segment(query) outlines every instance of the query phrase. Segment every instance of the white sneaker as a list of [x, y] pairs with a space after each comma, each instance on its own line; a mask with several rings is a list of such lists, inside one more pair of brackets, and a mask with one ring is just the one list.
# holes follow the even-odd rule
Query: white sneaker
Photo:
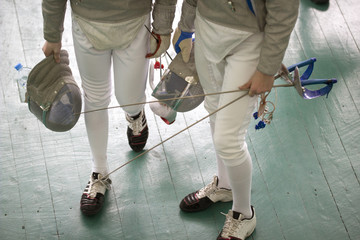
[[111, 188], [111, 181], [109, 178], [103, 179], [102, 180], [103, 176], [101, 174], [93, 172], [90, 177], [90, 179], [82, 195], [80, 203], [80, 208], [82, 212], [86, 215], [93, 215], [99, 212], [101, 209], [103, 205], [105, 198], [105, 194], [106, 190]]
[[180, 206], [181, 210], [188, 212], [195, 212], [203, 210], [207, 208], [213, 204], [220, 201], [223, 202], [227, 202], [232, 201], [232, 192], [230, 189], [222, 188], [218, 188], [218, 177], [214, 175], [213, 181], [204, 187], [197, 191], [189, 194], [181, 201]]
[[256, 219], [255, 210], [252, 205], [251, 207], [253, 214], [251, 218], [249, 219], [242, 219], [242, 214], [229, 210], [228, 214], [223, 214], [226, 216], [226, 220], [222, 230], [217, 238], [217, 240], [244, 240], [252, 234], [256, 226]]
[[132, 117], [127, 114], [126, 115], [126, 120], [128, 121], [128, 125], [127, 132], [128, 142], [131, 148], [136, 152], [142, 151], [146, 144], [148, 137], [148, 129], [147, 122], [144, 110], [142, 110], [137, 116], [133, 117]]

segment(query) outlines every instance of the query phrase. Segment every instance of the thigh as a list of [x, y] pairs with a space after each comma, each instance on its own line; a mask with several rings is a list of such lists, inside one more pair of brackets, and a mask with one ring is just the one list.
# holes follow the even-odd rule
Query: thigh
[[[113, 55], [114, 77], [114, 88], [116, 97], [120, 105], [143, 102], [146, 101], [145, 91], [148, 71], [149, 63], [149, 59], [145, 58], [149, 48], [149, 33], [144, 25], [128, 48], [121, 50], [114, 50]], [[136, 106], [127, 107], [123, 109], [130, 115], [138, 113], [143, 106], [141, 104]], [[150, 21], [148, 17], [145, 24], [149, 25]]]
[[[245, 134], [251, 118], [258, 96], [250, 97], [244, 92], [235, 92], [237, 93], [221, 94], [219, 101], [219, 107], [224, 105], [239, 97], [245, 95], [240, 99], [217, 113], [215, 129], [216, 135], [221, 138], [226, 138], [228, 141], [236, 143], [239, 139], [239, 133], [241, 139], [245, 139]], [[263, 36], [260, 32], [259, 34], [254, 34], [235, 48], [232, 51], [225, 59], [226, 62], [225, 67], [222, 87], [221, 91], [229, 91], [238, 89], [238, 87], [248, 82], [256, 70], [259, 60], [261, 45]]]
[[97, 50], [93, 47], [79, 27], [75, 20], [73, 20], [73, 35], [74, 47], [77, 63], [81, 78], [85, 97], [85, 101], [92, 103], [98, 107], [106, 107], [110, 103], [111, 95], [111, 89], [112, 87], [110, 75], [111, 63], [111, 50], [101, 51]]
[[[224, 61], [217, 63], [211, 62], [205, 55], [203, 49], [203, 41], [201, 37], [197, 37], [195, 43], [195, 61], [196, 67], [200, 82], [203, 88], [205, 94], [212, 93], [220, 92], [222, 88], [223, 79], [225, 63]], [[220, 95], [209, 95], [205, 97], [204, 106], [209, 113], [214, 112], [218, 107]]]

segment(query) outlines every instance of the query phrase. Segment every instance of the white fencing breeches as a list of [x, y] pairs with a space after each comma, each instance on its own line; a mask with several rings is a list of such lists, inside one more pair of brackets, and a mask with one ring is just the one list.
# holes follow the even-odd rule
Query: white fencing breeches
[[[263, 33], [250, 33], [224, 27], [205, 20], [197, 13], [195, 24], [196, 33], [195, 44], [195, 58], [197, 71], [203, 88], [206, 93], [236, 90], [242, 85], [249, 81], [256, 69], [259, 60], [261, 45], [263, 38]], [[245, 139], [246, 134], [257, 99], [257, 97], [250, 97], [246, 95], [239, 100], [209, 117], [213, 135], [213, 140], [217, 156], [218, 165], [219, 185], [221, 185], [221, 181], [228, 182], [233, 192], [233, 210], [239, 211], [244, 214], [251, 216], [250, 203], [251, 179], [252, 163]], [[247, 92], [237, 92], [218, 95], [206, 96], [205, 101], [205, 107], [209, 113], [230, 102], [240, 96]]]
[[[113, 85], [115, 95], [117, 100], [120, 105], [147, 101], [145, 93], [148, 65], [149, 60], [145, 58], [149, 48], [149, 34], [143, 26], [129, 47], [122, 49], [98, 50], [93, 47], [84, 34], [77, 23], [73, 19], [73, 33], [74, 47], [78, 66], [82, 82], [82, 86], [84, 93], [85, 111], [107, 108], [110, 104]], [[94, 112], [85, 114], [85, 121], [89, 142], [93, 157], [93, 171], [105, 174], [107, 171], [107, 153], [106, 155], [108, 140], [108, 114], [107, 110]], [[144, 105], [134, 105], [136, 106], [124, 107], [123, 109], [126, 113], [132, 116], [138, 114], [142, 109]], [[113, 67], [114, 82], [111, 81], [111, 67]], [[143, 23], [149, 26], [150, 22], [150, 17]]]

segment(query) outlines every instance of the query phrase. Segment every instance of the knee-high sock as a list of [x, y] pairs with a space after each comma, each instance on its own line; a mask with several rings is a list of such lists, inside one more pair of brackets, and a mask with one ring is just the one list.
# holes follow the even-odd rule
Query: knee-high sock
[[[108, 136], [108, 114], [107, 110], [100, 110], [102, 111], [97, 111], [85, 114], [85, 120], [88, 137], [89, 142], [91, 150], [93, 156], [92, 171], [95, 172], [100, 173], [105, 176], [108, 172], [107, 161], [107, 155], [106, 150], [107, 152]], [[87, 109], [85, 106], [85, 112]]]
[[[217, 174], [219, 181], [218, 183], [218, 187], [222, 188], [231, 189], [228, 177], [225, 166], [222, 160], [222, 158], [221, 160], [217, 154], [216, 153], [217, 167]], [[213, 135], [214, 129], [214, 121], [211, 116], [210, 124], [211, 130], [212, 135]]]
[[249, 218], [252, 216], [251, 205], [251, 194], [252, 172], [252, 162], [250, 156], [243, 163], [237, 166], [226, 166], [227, 171], [233, 195], [233, 203], [232, 210], [241, 213], [245, 218]]

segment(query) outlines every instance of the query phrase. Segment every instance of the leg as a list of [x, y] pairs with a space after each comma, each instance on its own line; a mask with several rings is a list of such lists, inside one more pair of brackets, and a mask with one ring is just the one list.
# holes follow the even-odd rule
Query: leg
[[[98, 109], [107, 108], [111, 99], [111, 83], [110, 79], [111, 57], [111, 51], [99, 51], [94, 49], [81, 30], [75, 20], [73, 20], [73, 33], [75, 53], [82, 82], [82, 86], [84, 93], [84, 97], [85, 111], [89, 111]], [[103, 110], [95, 112], [86, 113], [84, 117], [90, 146], [93, 157], [93, 172], [97, 172], [104, 175], [107, 174], [107, 153], [106, 155], [108, 139], [108, 114], [107, 110]]]
[[[144, 57], [148, 51], [149, 39], [149, 34], [144, 26], [140, 30], [137, 36], [128, 48], [121, 50], [114, 50], [113, 54], [114, 72], [114, 85], [116, 97], [120, 105], [143, 102], [146, 101], [146, 97], [145, 92], [149, 60]], [[127, 131], [128, 141], [130, 146], [134, 151], [139, 152], [145, 147], [148, 136], [148, 128], [145, 114], [143, 109], [144, 107], [142, 103], [138, 105], [130, 106], [123, 108], [126, 113], [126, 118], [129, 124]], [[145, 24], [149, 25], [150, 21], [148, 17]]]
[[[213, 127], [213, 140], [218, 159], [224, 165], [218, 165], [224, 168], [232, 191], [233, 206], [227, 215], [223, 229], [218, 238], [219, 239], [229, 239], [231, 236], [235, 238], [244, 239], [253, 233], [256, 225], [256, 218], [254, 209], [251, 206], [251, 190], [252, 164], [245, 140], [246, 133], [257, 98], [246, 95], [242, 92], [238, 93], [224, 94], [217, 97], [209, 96], [205, 97], [205, 106], [208, 111], [212, 112], [239, 97], [244, 95], [242, 98], [218, 112], [211, 120]], [[206, 92], [223, 91], [235, 90], [249, 80], [256, 70], [260, 54], [261, 45], [263, 38], [262, 33], [254, 34], [227, 28], [212, 23], [202, 19], [201, 16], [197, 16], [195, 24], [197, 31], [195, 51], [196, 61], [196, 65], [202, 86]], [[215, 43], [212, 39], [217, 39], [217, 36], [225, 36]]]
[[[245, 140], [246, 132], [251, 119], [252, 112], [257, 101], [257, 97], [249, 97], [248, 95], [217, 113], [215, 124], [214, 139], [215, 150], [223, 161], [228, 175], [233, 194], [233, 204], [232, 208], [227, 215], [225, 223], [221, 233], [219, 235], [218, 239], [224, 239], [232, 236], [243, 239], [251, 235], [255, 228], [256, 224], [255, 210], [251, 205], [252, 162]], [[254, 34], [234, 49], [232, 53], [226, 59], [226, 65], [222, 90], [225, 91], [235, 89], [248, 81], [255, 71], [258, 61], [261, 43], [263, 38], [262, 34]], [[225, 94], [220, 96], [219, 105], [220, 107], [235, 98], [237, 94]]]
[[[226, 239], [232, 236], [244, 239], [250, 235], [254, 231], [256, 224], [255, 210], [251, 205], [251, 196], [252, 162], [245, 140], [246, 132], [251, 119], [252, 112], [258, 98], [246, 96], [231, 105], [217, 112], [215, 117], [211, 119], [213, 126], [213, 140], [219, 162], [223, 163], [217, 165], [224, 168], [223, 172], [227, 175], [232, 191], [233, 206], [227, 215], [223, 229], [219, 235], [218, 239]], [[200, 57], [203, 51], [199, 48], [196, 57], [197, 69], [203, 86], [206, 92], [215, 91], [214, 87], [217, 83], [221, 91], [227, 91], [236, 89], [243, 84], [247, 82], [255, 71], [258, 61], [260, 46], [263, 36], [260, 34], [255, 34], [233, 49], [221, 65], [225, 66], [223, 71], [215, 71], [220, 68], [218, 64], [204, 62], [205, 57]], [[244, 93], [222, 94], [217, 98], [209, 98], [209, 95], [205, 100], [205, 105], [208, 111], [212, 112], [216, 109], [228, 103]], [[208, 73], [213, 73], [217, 72], [223, 80], [212, 80]]]
[[[195, 50], [197, 71], [199, 75], [200, 79], [206, 79], [206, 83], [203, 80], [202, 85], [205, 93], [209, 93], [220, 92], [222, 83], [222, 77], [224, 73], [225, 66], [225, 62], [223, 61], [217, 64], [211, 63], [207, 61], [204, 55], [200, 45], [196, 44]], [[218, 187], [221, 188], [231, 189], [225, 167], [223, 162], [221, 158], [216, 154], [217, 167]], [[206, 97], [204, 105], [206, 109], [209, 113], [213, 112], [217, 109], [220, 96], [218, 95], [211, 95]], [[213, 139], [214, 141], [215, 122], [216, 118], [216, 114], [210, 116], [210, 125]], [[196, 40], [200, 42], [200, 39]]]
[[[223, 161], [226, 167], [231, 187], [233, 191], [233, 210], [242, 213], [245, 217], [250, 217], [252, 213], [250, 207], [251, 177], [252, 167], [251, 158], [245, 140], [247, 129], [251, 119], [252, 112], [257, 101], [257, 97], [252, 97], [246, 96], [224, 109], [218, 112], [216, 117], [214, 137], [214, 142], [216, 150], [219, 156]], [[232, 52], [226, 59], [226, 65], [223, 84], [222, 91], [226, 91], [235, 89], [248, 81], [255, 71], [257, 65], [260, 52], [260, 45], [262, 41], [262, 34], [255, 34], [235, 48]], [[224, 94], [220, 96], [219, 106], [226, 104], [239, 95], [238, 92], [233, 94]]]
[[[110, 102], [111, 94], [110, 69], [111, 65], [111, 51], [98, 51], [93, 48], [81, 30], [77, 23], [73, 19], [73, 34], [75, 53], [82, 81], [82, 85], [84, 92], [85, 111], [89, 111], [108, 107]], [[80, 208], [83, 213], [87, 215], [94, 215], [100, 211], [104, 202], [106, 189], [110, 188], [111, 181], [109, 178], [103, 179], [103, 176], [108, 173], [107, 162], [108, 125], [108, 113], [106, 109], [105, 110], [85, 114], [85, 121], [89, 142], [93, 157], [92, 172], [90, 179], [82, 195], [80, 203]]]
[[[181, 201], [180, 206], [181, 209], [186, 212], [197, 212], [206, 209], [214, 203], [220, 201], [225, 202], [232, 201], [232, 194], [230, 187], [227, 171], [222, 159], [216, 153], [217, 167], [217, 176], [214, 177], [212, 182], [201, 189], [195, 192], [189, 194]], [[224, 75], [225, 65], [225, 61], [222, 61], [216, 64], [209, 61], [205, 56], [202, 46], [202, 40], [198, 35], [195, 44], [195, 59], [197, 71], [200, 79], [204, 79], [207, 81], [201, 81], [201, 83], [205, 93], [212, 93], [221, 91], [222, 81], [222, 76]], [[217, 109], [219, 100], [219, 95], [210, 95], [205, 97], [205, 107], [209, 113], [213, 112]], [[216, 117], [217, 114], [210, 116], [210, 123], [213, 139], [214, 140]]]
[[[120, 105], [143, 102], [146, 101], [145, 91], [148, 71], [149, 61], [145, 56], [148, 51], [149, 45], [149, 34], [144, 26], [143, 27], [129, 47], [122, 50], [114, 50], [113, 54], [114, 74], [114, 87], [115, 95]], [[123, 107], [124, 111], [131, 116], [138, 115], [145, 105], [134, 105], [136, 106]], [[149, 19], [144, 23], [149, 25]]]

